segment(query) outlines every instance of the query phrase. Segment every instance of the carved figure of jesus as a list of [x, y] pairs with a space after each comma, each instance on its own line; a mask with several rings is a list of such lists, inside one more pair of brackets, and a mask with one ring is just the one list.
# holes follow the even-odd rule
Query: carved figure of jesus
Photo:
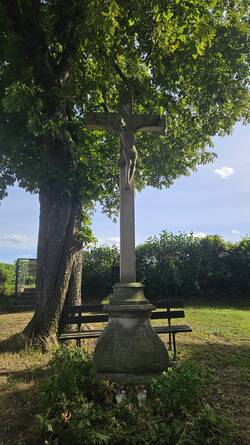
[[120, 123], [120, 143], [121, 161], [121, 165], [125, 165], [126, 185], [126, 189], [130, 189], [133, 181], [136, 168], [136, 165], [138, 157], [138, 153], [134, 144], [131, 145], [127, 143], [126, 132], [127, 131], [126, 124], [124, 118], [121, 118]]

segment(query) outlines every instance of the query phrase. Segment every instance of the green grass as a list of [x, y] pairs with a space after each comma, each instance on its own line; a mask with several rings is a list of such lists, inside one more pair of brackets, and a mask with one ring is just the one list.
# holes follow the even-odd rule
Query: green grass
[[186, 318], [193, 324], [196, 336], [198, 333], [200, 338], [206, 338], [211, 340], [211, 336], [217, 336], [220, 340], [239, 343], [248, 339], [250, 335], [250, 312], [249, 308], [217, 307], [212, 307], [207, 306], [203, 307], [187, 307], [185, 311], [186, 313]]
[[[235, 445], [250, 445], [250, 308], [243, 305], [236, 308], [228, 306], [189, 306], [185, 309], [186, 317], [185, 323], [193, 327], [193, 332], [189, 334], [178, 334], [177, 339], [177, 344], [179, 360], [192, 359], [208, 370], [210, 383], [204, 397], [213, 400], [218, 411], [222, 413], [233, 422], [235, 433]], [[32, 430], [37, 412], [35, 389], [37, 382], [41, 380], [47, 371], [46, 367], [50, 359], [50, 354], [28, 347], [22, 350], [14, 334], [21, 331], [31, 316], [31, 312], [22, 313], [0, 314], [0, 413], [1, 411], [0, 445], [23, 445], [32, 443]], [[86, 342], [89, 348], [93, 348], [94, 341]], [[167, 341], [167, 336], [162, 336], [163, 341]]]
[[20, 340], [15, 334], [21, 331], [26, 325], [32, 314], [28, 312], [23, 312], [7, 314], [5, 313], [0, 314], [0, 410], [1, 414], [0, 439], [0, 445], [22, 445], [30, 443], [30, 438], [32, 434], [31, 430], [34, 423], [36, 412], [35, 388], [37, 383], [46, 371], [46, 366], [50, 358], [50, 354], [43, 354], [40, 350], [29, 347], [24, 348]]
[[186, 322], [193, 327], [193, 333], [183, 336], [179, 336], [178, 344], [180, 348], [180, 359], [192, 358], [210, 371], [211, 379], [208, 391], [217, 404], [218, 410], [223, 413], [233, 422], [236, 434], [239, 433], [246, 444], [250, 445], [250, 311], [249, 307], [218, 307], [186, 307]]

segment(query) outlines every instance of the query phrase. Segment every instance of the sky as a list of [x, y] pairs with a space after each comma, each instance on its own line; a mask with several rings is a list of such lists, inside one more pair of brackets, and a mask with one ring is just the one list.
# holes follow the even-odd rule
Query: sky
[[[250, 235], [250, 127], [237, 124], [230, 136], [214, 138], [214, 150], [218, 156], [214, 162], [205, 166], [199, 166], [196, 171], [188, 177], [180, 177], [170, 189], [158, 190], [149, 187], [136, 195], [135, 207], [136, 223], [136, 244], [141, 243], [151, 236], [158, 235], [161, 231], [166, 230], [176, 233], [193, 231], [197, 236], [204, 236], [208, 234], [218, 234], [227, 240], [238, 241], [244, 236]], [[37, 241], [39, 214], [39, 204], [37, 196], [26, 192], [15, 186], [8, 189], [8, 197], [4, 199], [0, 205], [0, 262], [11, 263], [20, 257], [35, 258]], [[93, 218], [93, 231], [100, 244], [110, 245], [119, 243], [119, 222], [115, 224], [107, 217], [101, 213], [99, 206]]]

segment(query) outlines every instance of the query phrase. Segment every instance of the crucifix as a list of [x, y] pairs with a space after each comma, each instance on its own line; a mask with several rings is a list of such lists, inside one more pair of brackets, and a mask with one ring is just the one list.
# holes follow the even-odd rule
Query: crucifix
[[127, 90], [120, 95], [120, 108], [119, 113], [92, 113], [87, 119], [86, 125], [89, 130], [115, 131], [119, 135], [120, 149], [120, 282], [114, 286], [114, 293], [109, 305], [105, 305], [105, 310], [109, 315], [109, 322], [98, 340], [93, 357], [94, 364], [97, 375], [122, 383], [144, 383], [149, 381], [168, 367], [168, 356], [164, 345], [151, 326], [149, 318], [154, 307], [144, 296], [143, 285], [136, 282], [135, 239], [134, 194], [134, 182], [136, 166], [138, 156], [134, 136], [135, 132], [154, 132], [163, 133], [165, 129], [165, 118], [160, 116], [139, 115], [133, 114], [133, 100], [131, 92]]
[[91, 130], [113, 130], [119, 134], [120, 148], [120, 283], [131, 283], [136, 282], [135, 247], [135, 227], [134, 204], [134, 178], [138, 154], [135, 145], [134, 132], [154, 132], [163, 133], [165, 130], [165, 118], [159, 116], [139, 115], [133, 114], [133, 99], [132, 94], [128, 91], [124, 91], [120, 96], [120, 114], [110, 113], [92, 113], [87, 120], [87, 128]]

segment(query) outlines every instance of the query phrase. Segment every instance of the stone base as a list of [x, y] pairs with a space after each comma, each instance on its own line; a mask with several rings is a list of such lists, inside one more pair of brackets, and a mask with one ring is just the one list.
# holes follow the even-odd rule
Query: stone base
[[104, 330], [97, 343], [93, 358], [95, 369], [100, 378], [107, 378], [119, 383], [147, 383], [167, 369], [169, 362], [167, 351], [163, 343], [155, 332], [150, 323], [149, 316], [154, 307], [144, 298], [143, 287], [140, 283], [127, 283], [114, 286], [114, 294], [109, 305], [105, 305], [105, 310], [109, 315], [109, 321]]

